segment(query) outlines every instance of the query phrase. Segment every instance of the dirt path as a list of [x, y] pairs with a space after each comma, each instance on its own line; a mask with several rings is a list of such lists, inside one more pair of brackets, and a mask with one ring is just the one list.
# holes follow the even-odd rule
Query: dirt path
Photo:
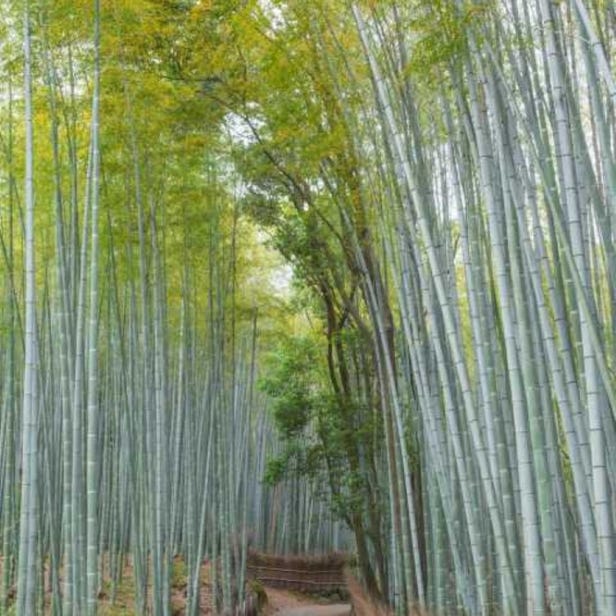
[[278, 616], [348, 616], [352, 613], [349, 604], [333, 604], [331, 605], [310, 605], [288, 609], [277, 612]]
[[351, 607], [347, 604], [316, 604], [314, 598], [305, 596], [300, 594], [278, 589], [266, 588], [268, 599], [268, 616], [349, 616], [351, 612]]

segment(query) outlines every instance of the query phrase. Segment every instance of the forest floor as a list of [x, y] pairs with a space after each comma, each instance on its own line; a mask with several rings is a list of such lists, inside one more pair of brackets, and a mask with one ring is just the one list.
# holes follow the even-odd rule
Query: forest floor
[[[132, 568], [127, 564], [113, 597], [110, 581], [103, 583], [103, 590], [99, 595], [99, 616], [126, 616], [135, 614], [135, 597]], [[182, 616], [186, 613], [188, 572], [184, 561], [179, 558], [175, 558], [172, 563], [170, 586], [171, 602], [171, 615], [176, 616]], [[203, 616], [209, 616], [213, 614], [211, 597], [210, 568], [209, 563], [203, 563], [201, 570], [200, 608], [199, 613]]]
[[[267, 587], [265, 589], [268, 599], [264, 616], [347, 616], [351, 614], [350, 604], [332, 603], [330, 598], [307, 595], [297, 592]], [[133, 616], [135, 612], [135, 590], [132, 567], [127, 563], [117, 584], [114, 586], [109, 578], [105, 576], [99, 596], [99, 605], [98, 612], [100, 616]], [[175, 559], [172, 564], [171, 581], [171, 613], [175, 616], [183, 616], [186, 611], [186, 601], [187, 573], [185, 563], [179, 559]], [[210, 568], [209, 564], [203, 564], [201, 572], [200, 616], [213, 616], [211, 599]], [[45, 613], [51, 612], [51, 586], [47, 568], [46, 570], [45, 581]], [[14, 588], [8, 593], [14, 599]], [[0, 558], [0, 575], [2, 572], [2, 563]]]
[[[333, 603], [325, 597], [311, 596], [297, 592], [266, 587], [268, 601], [263, 616], [348, 616], [351, 612], [349, 604]], [[133, 616], [135, 612], [135, 590], [132, 567], [127, 562], [115, 587], [109, 577], [105, 576], [99, 594], [98, 616]], [[186, 612], [186, 599], [187, 575], [186, 566], [181, 559], [175, 559], [172, 564], [171, 579], [171, 612], [173, 616], [183, 616]], [[203, 564], [201, 573], [200, 616], [213, 616], [211, 597], [210, 570], [209, 564]], [[51, 612], [51, 585], [47, 566], [45, 576], [45, 614]], [[14, 599], [14, 588], [9, 593], [10, 598]], [[0, 580], [2, 572], [2, 562], [0, 558]]]
[[[127, 562], [124, 566], [122, 574], [115, 585], [108, 574], [104, 574], [98, 597], [98, 616], [133, 616], [136, 612], [136, 596], [132, 565]], [[186, 613], [188, 572], [185, 563], [177, 557], [172, 563], [170, 584], [171, 614], [175, 616], [182, 616]], [[210, 565], [204, 562], [201, 569], [200, 616], [209, 616], [213, 614], [211, 598]], [[44, 573], [44, 582], [45, 590], [43, 598], [44, 606], [42, 610], [45, 615], [52, 612], [52, 585], [47, 564]], [[12, 604], [15, 599], [16, 589], [12, 586], [8, 591], [9, 602], [8, 615], [12, 615]], [[3, 562], [0, 556], [0, 584], [2, 579], [3, 567]], [[151, 584], [148, 584], [147, 593], [151, 593]], [[0, 604], [0, 616], [3, 609]]]

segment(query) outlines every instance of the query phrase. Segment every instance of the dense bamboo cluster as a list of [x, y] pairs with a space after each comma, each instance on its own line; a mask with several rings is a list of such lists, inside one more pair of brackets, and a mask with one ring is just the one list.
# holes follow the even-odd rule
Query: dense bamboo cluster
[[[82, 615], [98, 613], [100, 596], [112, 602], [122, 584], [129, 585], [135, 613], [171, 614], [171, 582], [179, 561], [186, 576], [186, 614], [200, 614], [205, 605], [201, 590], [206, 562], [215, 612], [230, 611], [243, 604], [247, 545], [281, 551], [324, 549], [345, 544], [344, 533], [312, 496], [317, 487], [306, 482], [287, 482], [271, 490], [262, 484], [268, 454], [277, 447], [277, 440], [256, 383], [257, 327], [256, 308], [248, 318], [236, 317], [236, 229], [225, 222], [233, 208], [230, 192], [219, 182], [212, 156], [207, 166], [208, 201], [200, 204], [210, 221], [200, 247], [202, 269], [172, 254], [164, 222], [174, 202], [152, 179], [145, 161], [153, 150], [137, 133], [134, 96], [125, 80], [124, 108], [131, 134], [125, 136], [120, 181], [110, 163], [106, 169], [101, 146], [101, 5], [93, 2], [93, 42], [61, 54], [49, 47], [44, 13], [25, 2], [22, 14], [4, 13], [3, 18], [23, 18], [23, 96], [12, 81], [12, 64], [4, 116], [2, 219], [3, 274], [0, 442], [0, 614]], [[107, 196], [121, 185], [126, 211], [118, 212]], [[50, 132], [36, 131], [36, 115], [45, 116]], [[50, 154], [50, 166], [43, 168], [35, 157]], [[180, 240], [186, 257], [187, 225]]]
[[[375, 204], [381, 202], [379, 225], [389, 259], [400, 318], [399, 342], [409, 369], [390, 382], [394, 401], [398, 391], [412, 389], [414, 424], [419, 433], [428, 517], [426, 570], [398, 556], [399, 581], [409, 597], [419, 597], [437, 613], [498, 614], [611, 614], [616, 611], [615, 508], [614, 292], [614, 220], [616, 200], [614, 86], [614, 12], [604, 3], [508, 1], [494, 7], [440, 3], [424, 9], [424, 17], [433, 22], [427, 36], [448, 37], [450, 49], [427, 87], [412, 71], [413, 53], [421, 53], [416, 33], [404, 26], [413, 16], [403, 7], [384, 7], [372, 15], [355, 6], [354, 15], [371, 75], [376, 109], [379, 131], [375, 139], [381, 155], [371, 177], [381, 192], [373, 192]], [[398, 434], [404, 422], [393, 403]], [[405, 493], [402, 501], [412, 503], [412, 494]]]

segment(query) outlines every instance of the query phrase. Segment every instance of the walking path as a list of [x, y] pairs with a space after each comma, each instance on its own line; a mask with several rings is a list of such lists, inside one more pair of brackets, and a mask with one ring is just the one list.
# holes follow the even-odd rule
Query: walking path
[[330, 605], [309, 605], [301, 607], [292, 608], [275, 612], [279, 616], [349, 616], [351, 613], [351, 607], [347, 604], [334, 604]]
[[280, 589], [266, 588], [268, 599], [268, 616], [350, 616], [351, 612], [351, 608], [349, 604], [315, 604], [313, 598]]

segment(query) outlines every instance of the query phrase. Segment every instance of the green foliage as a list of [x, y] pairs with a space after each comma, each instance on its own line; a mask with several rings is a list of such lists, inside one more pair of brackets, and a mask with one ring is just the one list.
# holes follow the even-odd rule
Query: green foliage
[[481, 21], [492, 8], [493, 1], [453, 3], [448, 0], [435, 0], [428, 3], [421, 2], [410, 21], [410, 30], [413, 34], [414, 39], [406, 72], [420, 78], [435, 77], [452, 63], [460, 58], [468, 49], [469, 34], [472, 28]]
[[290, 337], [282, 342], [278, 350], [268, 359], [272, 369], [261, 381], [261, 389], [273, 399], [273, 412], [277, 428], [285, 439], [292, 439], [302, 433], [314, 411], [318, 401], [318, 385], [316, 381], [317, 349], [313, 340], [303, 337]]
[[[282, 451], [268, 459], [264, 480], [270, 487], [293, 477], [320, 477], [335, 517], [349, 521], [353, 515], [362, 514], [370, 505], [370, 492], [377, 486], [371, 485], [365, 471], [355, 461], [360, 450], [370, 457], [374, 443], [382, 439], [382, 420], [368, 404], [353, 400], [346, 400], [333, 393], [325, 363], [325, 351], [315, 332], [311, 335], [296, 336], [288, 335], [279, 341], [276, 351], [268, 355], [264, 377], [260, 381], [260, 388], [271, 397], [271, 407], [278, 432], [282, 440]], [[337, 335], [343, 344], [350, 347], [360, 344], [361, 338], [356, 331], [346, 330]]]
[[257, 580], [249, 580], [248, 585], [248, 592], [254, 600], [254, 604], [256, 608], [256, 613], [261, 614], [265, 612], [268, 602], [268, 598], [267, 593], [262, 583]]

